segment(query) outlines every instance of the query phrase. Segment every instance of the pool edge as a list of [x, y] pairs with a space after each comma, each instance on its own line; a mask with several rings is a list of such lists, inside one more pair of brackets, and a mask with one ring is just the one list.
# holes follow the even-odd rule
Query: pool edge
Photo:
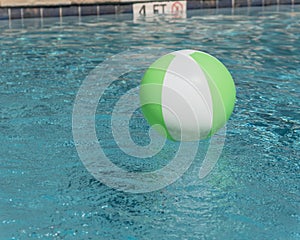
[[[74, 16], [103, 15], [112, 14], [133, 13], [133, 4], [137, 3], [150, 2], [148, 1], [119, 1], [109, 0], [98, 3], [68, 4], [51, 5], [47, 4], [43, 5], [21, 6], [0, 6], [0, 20], [4, 20], [28, 18], [36, 18], [59, 17]], [[246, 7], [278, 5], [292, 5], [300, 4], [300, 0], [187, 0], [187, 10], [202, 9], [234, 8]], [[169, 2], [175, 2], [174, 0]]]

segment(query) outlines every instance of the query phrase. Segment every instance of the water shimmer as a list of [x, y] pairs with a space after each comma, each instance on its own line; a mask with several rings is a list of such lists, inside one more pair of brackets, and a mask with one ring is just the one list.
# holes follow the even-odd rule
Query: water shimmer
[[[0, 22], [0, 167], [0, 239], [122, 239], [126, 240], [149, 239], [274, 239], [295, 240], [300, 238], [300, 161], [300, 67], [300, 7], [296, 5], [293, 10], [290, 6], [236, 9], [232, 14], [231, 9], [191, 11], [187, 19], [167, 19], [133, 22], [131, 15], [92, 17], [53, 19], [33, 19]], [[85, 77], [99, 64], [110, 56], [136, 47], [163, 47], [171, 50], [192, 49], [205, 51], [219, 58], [230, 71], [235, 81], [237, 90], [237, 100], [234, 112], [227, 125], [227, 136], [223, 152], [213, 172], [203, 180], [198, 179], [198, 172], [208, 146], [208, 140], [201, 142], [197, 156], [193, 164], [180, 180], [160, 191], [135, 195], [116, 191], [95, 180], [85, 168], [77, 155], [72, 136], [72, 112], [75, 96]], [[148, 171], [163, 166], [174, 156], [177, 144], [168, 142], [164, 150], [150, 161], [140, 161], [131, 158], [116, 148], [110, 129], [110, 115], [112, 107], [122, 94], [139, 84], [143, 71], [137, 70], [124, 75], [108, 89], [99, 104], [96, 117], [96, 128], [100, 144], [108, 156], [115, 158], [115, 163], [127, 169]], [[148, 126], [138, 109], [130, 124], [133, 139], [140, 144], [147, 144], [149, 140], [146, 134]]]

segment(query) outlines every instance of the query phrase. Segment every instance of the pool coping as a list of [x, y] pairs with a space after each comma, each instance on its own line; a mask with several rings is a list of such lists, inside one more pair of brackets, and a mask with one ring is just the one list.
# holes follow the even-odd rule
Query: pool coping
[[[112, 14], [133, 13], [133, 4], [137, 3], [154, 2], [160, 2], [158, 1], [130, 1], [109, 0], [104, 2], [94, 3], [73, 4], [69, 5], [65, 4], [53, 5], [45, 4], [45, 5], [21, 6], [10, 6], [0, 7], [0, 20], [6, 20], [28, 18], [36, 18], [57, 17], [76, 16], [101, 15]], [[300, 0], [187, 0], [187, 11], [194, 9], [233, 8], [257, 6], [282, 5], [293, 5], [300, 4]], [[172, 3], [176, 1], [168, 1]]]

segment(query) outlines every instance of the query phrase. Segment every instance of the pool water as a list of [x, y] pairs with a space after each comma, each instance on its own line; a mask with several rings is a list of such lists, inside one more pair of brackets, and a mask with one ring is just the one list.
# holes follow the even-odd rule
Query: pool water
[[[53, 19], [33, 19], [10, 21], [0, 21], [0, 93], [1, 106], [0, 111], [0, 174], [1, 180], [0, 203], [0, 239], [181, 239], [300, 239], [300, 67], [300, 5], [274, 7], [189, 11], [187, 19], [164, 18], [133, 22], [131, 15]], [[96, 180], [86, 169], [78, 156], [72, 134], [72, 114], [75, 97], [83, 81], [95, 67], [110, 57], [126, 50], [154, 47], [172, 50], [187, 49], [203, 50], [219, 58], [227, 67], [235, 80], [237, 92], [236, 106], [227, 126], [226, 142], [221, 156], [212, 172], [204, 179], [199, 179], [197, 174], [210, 140], [202, 140], [195, 160], [187, 172], [175, 183], [161, 190], [142, 194], [134, 194], [117, 191]], [[132, 159], [117, 148], [110, 130], [111, 110], [122, 94], [139, 84], [144, 70], [132, 70], [113, 83], [99, 102], [96, 118], [96, 129], [98, 138], [106, 154], [112, 156], [116, 163], [129, 170], [148, 171], [162, 166], [173, 158], [177, 143], [167, 142], [165, 148], [149, 163]], [[138, 108], [130, 123], [132, 137], [137, 144], [145, 145], [149, 143], [147, 124]]]

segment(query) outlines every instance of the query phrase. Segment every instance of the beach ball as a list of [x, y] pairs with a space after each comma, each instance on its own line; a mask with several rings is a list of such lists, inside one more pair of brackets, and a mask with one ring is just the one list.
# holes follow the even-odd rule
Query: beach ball
[[165, 55], [156, 60], [146, 71], [140, 85], [140, 103], [143, 114], [149, 124], [161, 134], [171, 140], [178, 141], [196, 141], [210, 137], [226, 124], [233, 110], [236, 97], [236, 92], [234, 82], [231, 75], [225, 66], [216, 58], [204, 52], [192, 50], [180, 50]]

